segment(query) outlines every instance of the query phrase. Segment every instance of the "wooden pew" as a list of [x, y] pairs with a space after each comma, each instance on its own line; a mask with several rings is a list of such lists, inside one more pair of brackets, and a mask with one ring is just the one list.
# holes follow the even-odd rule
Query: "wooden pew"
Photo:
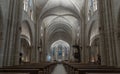
[[36, 74], [49, 74], [53, 71], [52, 70], [56, 64], [57, 63], [35, 63], [31, 64], [27, 64], [21, 65], [12, 66], [8, 66], [0, 68], [0, 74], [2, 72], [7, 73], [12, 72], [13, 73], [17, 72], [18, 73], [23, 73]]
[[63, 63], [65, 67], [69, 74], [107, 74], [105, 73], [109, 74], [112, 73], [116, 74], [120, 74], [120, 68], [119, 68], [112, 66], [102, 66], [94, 64], [87, 64], [73, 63], [67, 63], [65, 62]]
[[6, 74], [12, 74], [10, 73], [15, 74], [13, 73], [20, 74], [39, 74], [39, 69], [4, 69], [0, 68], [0, 73], [3, 74], [3, 73]]

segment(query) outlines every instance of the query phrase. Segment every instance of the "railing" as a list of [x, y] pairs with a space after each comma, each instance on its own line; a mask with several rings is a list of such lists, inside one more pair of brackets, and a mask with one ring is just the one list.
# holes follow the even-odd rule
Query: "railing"
[[0, 74], [51, 74], [52, 70], [53, 70], [56, 64], [57, 63], [34, 63], [32, 64], [19, 65], [15, 66], [8, 66], [0, 68]]
[[65, 62], [63, 63], [68, 73], [69, 74], [120, 74], [120, 68], [119, 68], [112, 66], [104, 66], [92, 64], [87, 64], [73, 63], [67, 63]]

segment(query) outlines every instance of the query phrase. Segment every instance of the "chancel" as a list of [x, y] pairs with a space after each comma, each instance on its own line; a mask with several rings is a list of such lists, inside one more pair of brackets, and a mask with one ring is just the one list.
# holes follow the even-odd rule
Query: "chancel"
[[0, 74], [120, 74], [120, 0], [0, 0]]

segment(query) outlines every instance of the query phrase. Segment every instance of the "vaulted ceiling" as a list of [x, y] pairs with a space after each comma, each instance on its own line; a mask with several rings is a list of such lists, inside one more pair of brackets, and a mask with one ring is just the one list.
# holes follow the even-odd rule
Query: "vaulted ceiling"
[[[38, 8], [37, 12], [39, 12], [38, 24], [39, 24], [41, 28], [42, 26], [42, 29], [40, 28], [41, 29], [40, 32], [42, 36], [46, 33], [46, 39], [47, 43], [53, 44], [52, 43], [58, 40], [63, 40], [69, 43], [74, 42], [74, 41], [77, 37], [79, 38], [80, 33], [80, 29], [81, 23], [81, 21], [82, 23], [80, 14], [83, 4], [84, 4], [84, 0], [36, 0], [36, 7]], [[44, 32], [45, 29], [45, 33]]]

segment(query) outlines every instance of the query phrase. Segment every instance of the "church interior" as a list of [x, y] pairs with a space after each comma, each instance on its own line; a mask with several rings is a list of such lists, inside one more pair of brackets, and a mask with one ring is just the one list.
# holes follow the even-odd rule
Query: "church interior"
[[120, 0], [0, 0], [0, 74], [120, 74]]

